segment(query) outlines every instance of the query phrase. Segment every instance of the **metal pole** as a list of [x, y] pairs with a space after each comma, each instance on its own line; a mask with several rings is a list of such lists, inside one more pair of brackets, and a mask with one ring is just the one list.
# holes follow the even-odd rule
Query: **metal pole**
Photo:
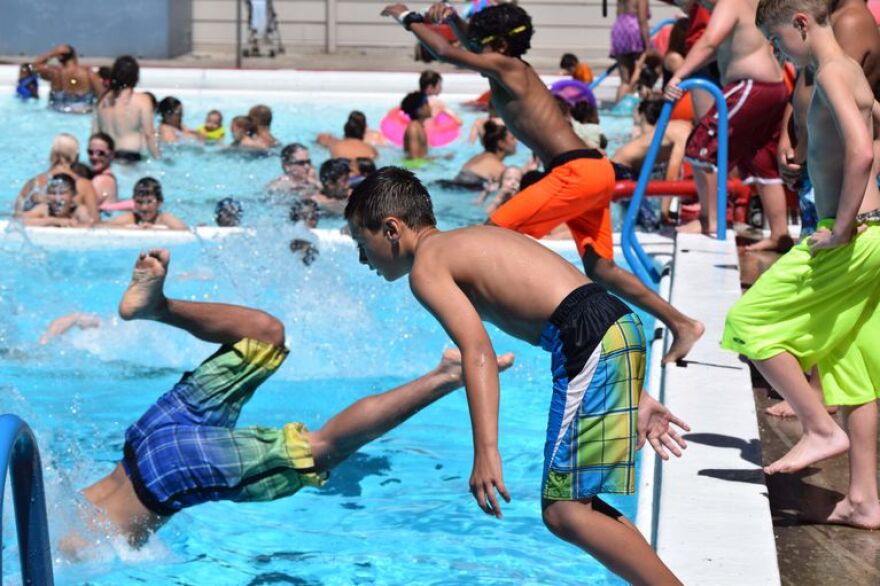
[[336, 52], [337, 46], [337, 5], [336, 0], [327, 0], [326, 7], [326, 52], [331, 54]]
[[235, 67], [240, 69], [242, 64], [242, 9], [241, 5], [244, 0], [236, 0], [236, 48]]

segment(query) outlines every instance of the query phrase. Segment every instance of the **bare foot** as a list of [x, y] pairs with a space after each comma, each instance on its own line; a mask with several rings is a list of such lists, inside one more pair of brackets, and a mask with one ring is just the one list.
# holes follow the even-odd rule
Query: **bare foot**
[[786, 235], [778, 238], [766, 238], [745, 247], [745, 250], [749, 252], [759, 252], [763, 251], [786, 252], [794, 245], [794, 243], [790, 236]]
[[764, 468], [765, 473], [769, 475], [777, 473], [791, 473], [796, 472], [820, 461], [840, 455], [849, 449], [849, 441], [844, 431], [835, 424], [834, 428], [830, 435], [820, 435], [816, 433], [804, 433], [795, 446], [780, 459]]
[[812, 519], [816, 522], [849, 526], [862, 529], [873, 530], [880, 529], [880, 502], [873, 500], [867, 503], [856, 505], [848, 497], [839, 501], [827, 517]]
[[702, 228], [701, 224], [699, 220], [693, 220], [689, 222], [681, 225], [676, 228], [676, 232], [683, 233], [696, 234], [701, 232]]
[[674, 333], [673, 342], [666, 355], [662, 359], [661, 364], [673, 363], [685, 357], [690, 351], [694, 345], [701, 337], [705, 330], [705, 326], [699, 321], [691, 319], [688, 325]]
[[[447, 348], [443, 353], [440, 363], [437, 368], [441, 373], [447, 375], [461, 386], [464, 385], [461, 354], [457, 348]], [[514, 364], [515, 358], [514, 353], [506, 353], [501, 355], [497, 356], [497, 360], [499, 372], [503, 372], [509, 368]]]
[[[765, 409], [765, 413], [770, 416], [784, 418], [793, 418], [797, 416], [793, 409], [787, 401], [784, 400], [776, 404]], [[826, 406], [825, 408], [828, 413], [833, 415], [838, 412], [838, 407], [834, 406]]]
[[119, 304], [119, 316], [126, 320], [139, 319], [148, 319], [155, 316], [159, 312], [166, 302], [163, 290], [164, 283], [171, 254], [166, 249], [154, 249], [147, 252], [141, 253], [134, 267], [131, 281]]

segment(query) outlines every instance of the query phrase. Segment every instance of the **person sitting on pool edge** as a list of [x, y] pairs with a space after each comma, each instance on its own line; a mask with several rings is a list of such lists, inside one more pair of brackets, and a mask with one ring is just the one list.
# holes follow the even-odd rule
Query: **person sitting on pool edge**
[[[278, 319], [260, 310], [234, 305], [168, 299], [163, 291], [170, 258], [168, 250], [155, 249], [140, 254], [135, 264], [132, 279], [119, 304], [119, 316], [125, 320], [149, 320], [180, 328], [198, 339], [222, 346], [192, 372], [187, 372], [171, 390], [159, 398], [126, 432], [122, 458], [111, 473], [82, 491], [84, 496], [101, 511], [95, 525], [105, 524], [134, 547], [140, 547], [179, 510], [219, 499], [237, 502], [270, 501], [289, 496], [306, 486], [323, 486], [330, 470], [370, 441], [376, 439], [464, 384], [458, 351], [447, 350], [438, 366], [423, 376], [387, 392], [365, 397], [337, 414], [314, 432], [301, 423], [289, 423], [280, 429], [261, 427], [236, 428], [237, 418], [258, 387], [280, 367], [287, 355], [284, 326]], [[81, 535], [69, 534], [61, 543], [61, 551], [73, 558], [88, 545]], [[499, 371], [513, 364], [512, 353], [497, 358]]]
[[46, 187], [47, 201], [36, 205], [34, 208], [16, 215], [26, 226], [61, 227], [89, 227], [94, 223], [83, 206], [77, 206], [74, 201], [76, 194], [76, 181], [71, 175], [64, 173], [59, 173], [52, 176], [49, 180]]
[[135, 185], [133, 191], [133, 210], [101, 223], [105, 227], [125, 227], [149, 229], [156, 228], [175, 230], [187, 230], [186, 224], [171, 213], [165, 212], [160, 209], [164, 201], [160, 183], [152, 177], [142, 177]]

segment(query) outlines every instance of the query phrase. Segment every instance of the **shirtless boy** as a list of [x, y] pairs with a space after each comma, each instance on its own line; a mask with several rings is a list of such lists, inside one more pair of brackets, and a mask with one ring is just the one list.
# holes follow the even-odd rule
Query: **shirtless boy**
[[[265, 427], [235, 428], [240, 412], [260, 385], [280, 367], [287, 355], [283, 324], [273, 316], [252, 308], [222, 304], [193, 302], [166, 298], [163, 290], [170, 257], [168, 250], [153, 250], [141, 254], [135, 265], [132, 280], [119, 305], [119, 315], [126, 320], [151, 320], [182, 329], [201, 340], [222, 345], [220, 349], [155, 402], [126, 432], [123, 457], [112, 472], [82, 492], [101, 512], [100, 522], [138, 548], [178, 511], [209, 501], [226, 500], [238, 502], [274, 500], [292, 495], [305, 486], [322, 486], [326, 480], [328, 471], [366, 444], [393, 429], [424, 408], [463, 385], [459, 355], [454, 351], [446, 351], [440, 364], [424, 376], [385, 393], [364, 397], [329, 420], [318, 431], [309, 431], [303, 423], [289, 423], [279, 430]], [[61, 543], [64, 552], [75, 555], [85, 544], [80, 536], [70, 536]], [[496, 366], [503, 371], [513, 363], [512, 353], [499, 357]]]
[[[776, 163], [776, 150], [782, 117], [788, 98], [780, 67], [774, 58], [770, 46], [755, 25], [755, 13], [758, 0], [701, 0], [703, 5], [711, 10], [711, 18], [702, 36], [694, 45], [666, 87], [666, 98], [677, 101], [681, 96], [680, 82], [717, 56], [728, 110], [729, 138], [728, 165], [739, 167], [744, 179], [750, 178], [756, 180], [764, 211], [769, 220], [770, 237], [746, 248], [750, 250], [786, 249], [791, 243], [788, 233], [785, 194]], [[717, 115], [714, 107], [699, 121], [688, 142], [686, 157], [693, 166], [701, 206], [700, 227], [703, 233], [711, 235], [716, 231], [716, 203], [714, 169], [717, 162]]]
[[17, 215], [26, 226], [79, 227], [88, 227], [92, 225], [93, 221], [84, 206], [77, 206], [74, 201], [76, 194], [76, 183], [73, 177], [65, 173], [59, 173], [52, 176], [47, 183], [46, 190], [47, 201]]
[[610, 203], [615, 184], [613, 166], [600, 152], [586, 148], [562, 114], [554, 98], [538, 75], [521, 57], [528, 50], [533, 31], [530, 17], [520, 6], [506, 3], [481, 10], [467, 24], [448, 4], [440, 2], [430, 8], [426, 18], [436, 22], [449, 22], [467, 49], [453, 46], [423, 22], [424, 18], [401, 4], [387, 6], [382, 14], [394, 17], [411, 30], [439, 59], [480, 73], [489, 79], [492, 103], [513, 135], [536, 154], [548, 172], [545, 178], [523, 191], [492, 214], [489, 222], [539, 239], [564, 222], [571, 230], [588, 276], [602, 286], [661, 319], [673, 333], [674, 341], [662, 362], [669, 363], [683, 358], [704, 332], [703, 324], [682, 314], [641, 283], [637, 278], [614, 264]]
[[139, 80], [139, 65], [132, 56], [123, 56], [116, 59], [111, 70], [110, 84], [108, 90], [97, 103], [91, 133], [103, 132], [112, 137], [115, 142], [116, 151], [113, 156], [117, 162], [132, 163], [142, 160], [144, 151], [148, 150], [153, 158], [160, 158], [153, 121], [154, 115], [154, 104], [148, 95], [133, 91]]
[[177, 230], [187, 230], [186, 224], [171, 213], [160, 210], [164, 201], [160, 183], [152, 177], [143, 177], [135, 184], [133, 192], [133, 208], [131, 212], [126, 212], [101, 224], [101, 226], [110, 227], [120, 226], [125, 227], [149, 229], [154, 228]]
[[408, 275], [412, 294], [435, 316], [460, 351], [473, 430], [474, 458], [470, 489], [482, 511], [501, 519], [502, 512], [496, 492], [509, 502], [498, 445], [499, 384], [494, 348], [482, 321], [488, 321], [509, 334], [552, 353], [553, 390], [547, 436], [542, 487], [543, 521], [556, 536], [581, 547], [632, 584], [680, 584], [637, 530], [622, 514], [600, 500], [598, 493], [633, 493], [635, 451], [647, 437], [663, 459], [669, 458], [664, 446], [678, 456], [685, 444], [669, 424], [685, 425], [642, 390], [645, 367], [645, 336], [639, 319], [628, 307], [594, 283], [570, 263], [530, 238], [493, 226], [474, 226], [443, 232], [437, 229], [429, 194], [411, 171], [387, 166], [364, 179], [351, 195], [344, 214], [363, 263], [390, 282]]
[[[749, 357], [765, 378], [788, 400], [804, 426], [803, 437], [784, 457], [764, 468], [768, 474], [797, 471], [850, 449], [850, 484], [848, 494], [822, 521], [875, 529], [880, 528], [880, 505], [877, 493], [877, 397], [880, 390], [880, 355], [876, 343], [880, 336], [880, 289], [880, 192], [872, 175], [874, 124], [880, 120], [880, 108], [860, 66], [845, 53], [833, 36], [826, 0], [760, 0], [756, 21], [770, 41], [799, 67], [815, 70], [815, 85], [807, 113], [808, 165], [820, 219], [818, 230], [771, 266], [728, 313], [722, 346]], [[812, 394], [804, 373], [817, 364], [827, 405], [842, 405], [850, 438], [840, 429]]]
[[[103, 83], [99, 76], [87, 66], [79, 65], [75, 49], [67, 44], [61, 44], [40, 56], [33, 62], [33, 66], [43, 79], [50, 81], [51, 87], [49, 98], [50, 107], [61, 112], [80, 113], [86, 113], [91, 112], [97, 99], [103, 92], [104, 88]], [[52, 58], [57, 59], [58, 65], [48, 64]]]
[[[343, 129], [343, 138], [339, 139], [328, 133], [322, 133], [317, 136], [317, 143], [330, 149], [331, 158], [346, 158], [354, 162], [357, 158], [364, 158], [377, 159], [379, 155], [377, 150], [365, 141], [366, 125], [366, 120], [353, 112], [348, 118]], [[357, 170], [352, 168], [353, 173]]]
[[401, 102], [400, 109], [411, 119], [404, 132], [403, 147], [407, 159], [414, 160], [426, 160], [428, 156], [428, 140], [424, 122], [430, 117], [431, 109], [427, 96], [420, 92], [411, 92], [405, 96]]

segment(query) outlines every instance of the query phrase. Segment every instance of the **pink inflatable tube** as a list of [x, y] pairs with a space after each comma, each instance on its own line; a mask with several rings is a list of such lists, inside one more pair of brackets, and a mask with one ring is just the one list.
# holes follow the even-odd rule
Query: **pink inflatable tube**
[[[425, 125], [429, 146], [434, 147], [445, 146], [458, 138], [461, 129], [459, 124], [445, 112], [441, 112], [437, 116], [426, 121]], [[411, 119], [399, 108], [394, 108], [387, 113], [380, 123], [379, 127], [383, 135], [390, 141], [398, 146], [402, 146], [405, 130]]]
[[135, 203], [130, 199], [109, 203], [105, 203], [99, 206], [99, 210], [108, 212], [119, 211], [129, 211], [133, 209]]

